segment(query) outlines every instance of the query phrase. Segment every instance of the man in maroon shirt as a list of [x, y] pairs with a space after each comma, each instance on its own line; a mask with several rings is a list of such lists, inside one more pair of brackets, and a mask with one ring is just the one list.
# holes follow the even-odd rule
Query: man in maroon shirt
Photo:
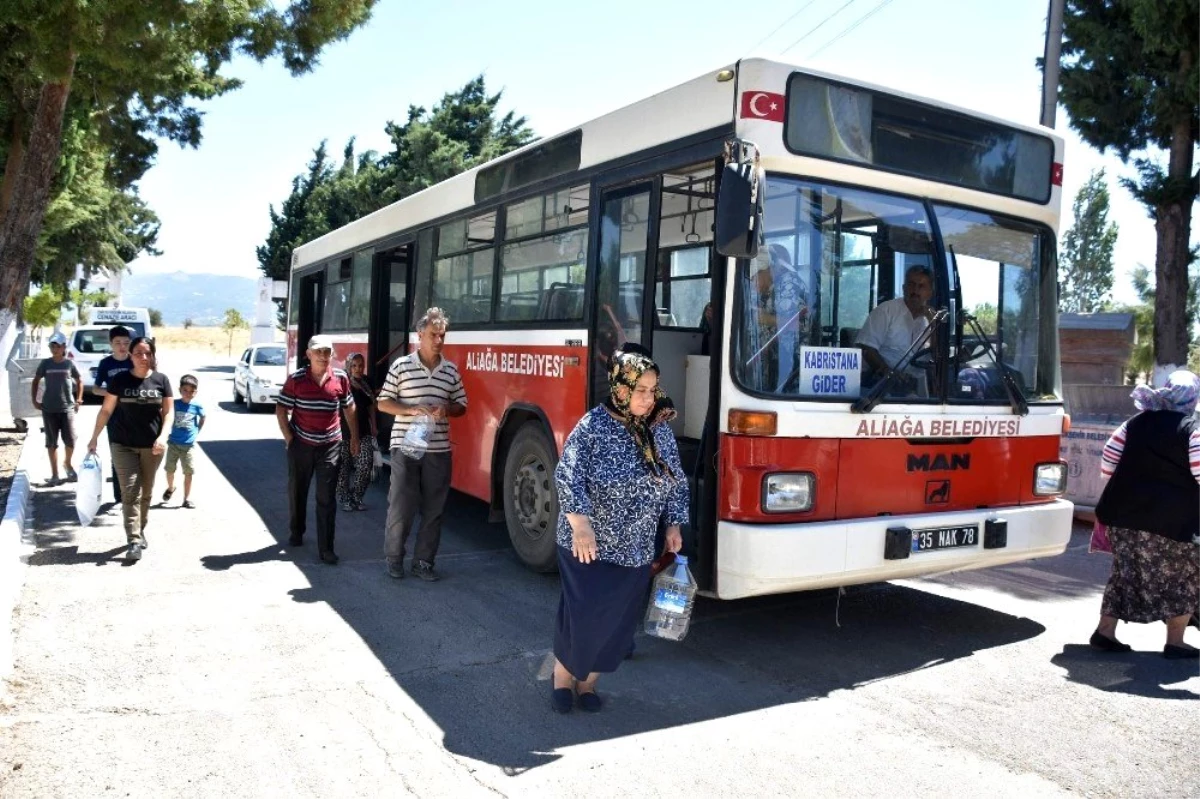
[[327, 565], [337, 565], [338, 558], [334, 551], [336, 485], [339, 468], [339, 450], [341, 431], [338, 414], [343, 414], [350, 433], [350, 452], [357, 456], [360, 443], [349, 377], [343, 370], [331, 368], [332, 340], [326, 335], [315, 335], [310, 339], [307, 349], [308, 366], [290, 374], [278, 396], [276, 414], [287, 451], [289, 483], [290, 529], [289, 546], [302, 546], [306, 522], [309, 485], [315, 474], [317, 539], [320, 560]]

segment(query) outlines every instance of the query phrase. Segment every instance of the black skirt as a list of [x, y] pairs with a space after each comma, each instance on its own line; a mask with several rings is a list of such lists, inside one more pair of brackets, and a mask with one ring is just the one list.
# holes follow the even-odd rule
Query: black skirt
[[585, 680], [591, 672], [614, 672], [632, 648], [634, 635], [645, 610], [650, 582], [650, 565], [627, 567], [599, 561], [584, 565], [565, 548], [558, 546], [558, 559], [562, 590], [556, 623], [554, 650], [556, 658], [576, 679]]

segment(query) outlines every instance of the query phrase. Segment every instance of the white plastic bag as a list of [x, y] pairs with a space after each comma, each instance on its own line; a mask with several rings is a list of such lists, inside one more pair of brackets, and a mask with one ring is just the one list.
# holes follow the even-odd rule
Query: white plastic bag
[[96, 453], [89, 453], [83, 460], [80, 467], [76, 487], [76, 507], [80, 525], [85, 527], [90, 525], [99, 511], [104, 475], [101, 461]]
[[428, 449], [428, 439], [433, 427], [433, 420], [429, 415], [422, 413], [411, 423], [398, 447], [403, 455], [411, 459], [420, 460]]

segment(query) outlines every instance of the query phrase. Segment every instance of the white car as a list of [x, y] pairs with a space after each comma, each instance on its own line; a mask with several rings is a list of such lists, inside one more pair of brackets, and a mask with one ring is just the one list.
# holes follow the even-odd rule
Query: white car
[[287, 355], [285, 346], [281, 344], [262, 344], [248, 347], [235, 367], [233, 382], [233, 398], [236, 405], [246, 401], [251, 411], [274, 404], [287, 376]]
[[78, 327], [71, 333], [68, 342], [67, 355], [75, 364], [82, 378], [86, 395], [92, 395], [95, 390], [97, 368], [101, 360], [112, 353], [109, 337], [110, 325], [88, 325]]

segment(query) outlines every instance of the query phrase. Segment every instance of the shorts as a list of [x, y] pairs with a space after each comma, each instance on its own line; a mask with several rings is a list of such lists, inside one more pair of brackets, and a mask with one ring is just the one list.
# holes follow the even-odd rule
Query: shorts
[[193, 474], [193, 458], [192, 453], [193, 445], [179, 444], [168, 441], [164, 470], [169, 474], [174, 474], [177, 462], [181, 467], [183, 474], [189, 476]]
[[74, 448], [75, 444], [74, 423], [74, 411], [42, 411], [43, 425], [45, 435], [46, 449], [56, 449], [60, 435], [65, 448]]

